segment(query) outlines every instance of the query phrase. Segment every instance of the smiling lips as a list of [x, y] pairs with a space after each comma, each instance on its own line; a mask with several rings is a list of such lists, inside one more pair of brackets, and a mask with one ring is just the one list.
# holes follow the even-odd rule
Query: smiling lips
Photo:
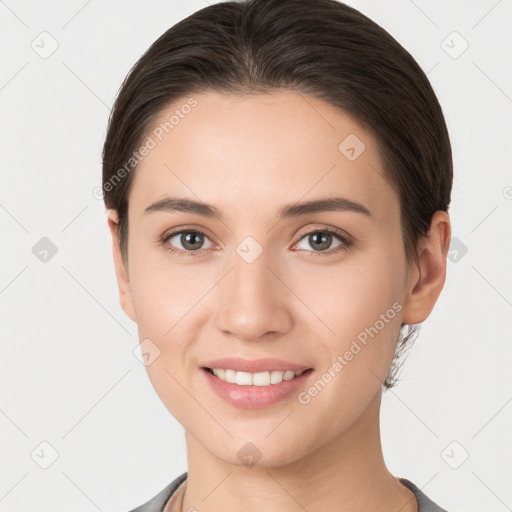
[[269, 358], [254, 360], [249, 360], [238, 358], [225, 358], [206, 362], [202, 369], [212, 389], [224, 400], [232, 405], [243, 408], [261, 408], [271, 406], [292, 393], [301, 386], [312, 372], [313, 368], [277, 359]]
[[262, 358], [255, 360], [249, 360], [233, 357], [214, 360], [207, 363], [204, 367], [220, 379], [226, 382], [239, 385], [267, 386], [273, 384], [278, 384], [284, 381], [290, 380], [298, 376], [310, 368], [293, 363], [273, 358]]

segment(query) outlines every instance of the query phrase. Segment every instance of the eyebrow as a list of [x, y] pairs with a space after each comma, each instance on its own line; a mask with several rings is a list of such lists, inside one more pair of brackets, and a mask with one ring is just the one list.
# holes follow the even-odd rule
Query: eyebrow
[[[299, 217], [304, 215], [322, 212], [349, 211], [363, 214], [368, 217], [372, 216], [370, 210], [362, 204], [342, 197], [333, 197], [287, 205], [281, 208], [278, 212], [278, 218], [282, 219]], [[175, 197], [167, 197], [150, 205], [144, 210], [144, 214], [155, 212], [180, 212], [191, 213], [206, 217], [220, 220], [224, 218], [222, 211], [212, 205], [191, 199]]]

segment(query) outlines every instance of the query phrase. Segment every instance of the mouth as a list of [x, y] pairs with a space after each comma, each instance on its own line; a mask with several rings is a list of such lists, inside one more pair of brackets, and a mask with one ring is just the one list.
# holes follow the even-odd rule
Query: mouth
[[220, 398], [231, 405], [243, 409], [259, 409], [273, 406], [285, 400], [291, 400], [292, 396], [308, 386], [315, 369], [289, 360], [267, 357], [256, 359], [247, 359], [239, 357], [226, 357], [203, 362], [199, 369], [210, 389]]

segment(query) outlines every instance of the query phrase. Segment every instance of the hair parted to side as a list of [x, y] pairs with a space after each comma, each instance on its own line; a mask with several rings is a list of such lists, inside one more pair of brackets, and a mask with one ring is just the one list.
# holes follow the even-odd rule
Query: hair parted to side
[[[102, 187], [105, 207], [117, 211], [119, 218], [119, 243], [124, 263], [128, 266], [128, 196], [138, 162], [132, 156], [147, 137], [153, 120], [174, 101], [207, 91], [235, 94], [259, 94], [285, 89], [320, 98], [353, 116], [377, 139], [386, 178], [399, 194], [404, 248], [408, 262], [417, 261], [417, 244], [419, 237], [427, 235], [433, 214], [438, 210], [449, 211], [453, 172], [450, 140], [442, 110], [428, 78], [410, 54], [386, 31], [359, 11], [336, 0], [243, 0], [216, 3], [200, 10], [175, 24], [157, 39], [131, 69], [121, 86], [110, 116], [103, 152]], [[420, 325], [402, 324], [394, 360], [384, 383], [386, 390], [396, 385], [400, 356], [417, 336]]]

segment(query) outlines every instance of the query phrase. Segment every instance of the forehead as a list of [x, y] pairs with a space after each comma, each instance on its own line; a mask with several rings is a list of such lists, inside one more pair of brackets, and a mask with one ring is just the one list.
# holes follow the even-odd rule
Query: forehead
[[275, 203], [276, 210], [285, 203], [340, 195], [364, 204], [373, 211], [384, 213], [397, 202], [396, 194], [384, 177], [377, 141], [358, 121], [345, 112], [322, 100], [292, 91], [280, 91], [267, 94], [247, 95], [233, 95], [211, 92], [180, 98], [159, 113], [152, 123], [148, 132], [147, 146], [151, 148], [141, 160], [136, 170], [130, 194], [130, 209], [142, 214], [147, 205], [168, 195], [187, 197], [221, 205], [236, 215], [247, 211], [247, 205], [264, 204], [268, 210]]

